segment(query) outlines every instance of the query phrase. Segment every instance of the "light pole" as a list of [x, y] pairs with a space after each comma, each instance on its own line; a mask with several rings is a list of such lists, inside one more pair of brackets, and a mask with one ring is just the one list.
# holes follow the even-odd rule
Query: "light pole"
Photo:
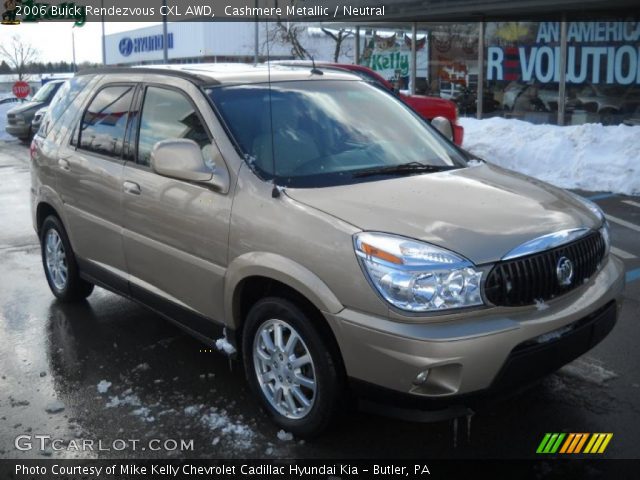
[[105, 67], [106, 65], [106, 52], [105, 33], [105, 29], [104, 6], [104, 0], [101, 0], [101, 13], [102, 11], [101, 20], [101, 30], [102, 62]]
[[167, 42], [168, 38], [167, 31], [167, 16], [166, 12], [167, 6], [167, 1], [163, 0], [163, 16], [162, 14], [163, 20], [163, 60], [164, 64], [168, 64], [168, 46]]
[[73, 72], [76, 73], [77, 71], [76, 57], [75, 48], [75, 37], [74, 33], [75, 23], [72, 27], [71, 31], [72, 37], [72, 46], [73, 66]]

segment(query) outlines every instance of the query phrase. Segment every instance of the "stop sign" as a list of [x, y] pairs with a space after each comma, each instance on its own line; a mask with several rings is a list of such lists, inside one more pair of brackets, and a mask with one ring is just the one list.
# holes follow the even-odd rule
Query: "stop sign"
[[29, 95], [30, 91], [30, 87], [28, 83], [23, 81], [19, 81], [15, 82], [12, 88], [13, 93], [17, 98], [21, 99], [25, 98]]

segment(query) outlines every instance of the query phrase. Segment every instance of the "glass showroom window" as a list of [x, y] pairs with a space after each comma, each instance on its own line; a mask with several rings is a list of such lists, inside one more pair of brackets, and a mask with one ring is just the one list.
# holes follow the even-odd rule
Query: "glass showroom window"
[[557, 123], [557, 118], [560, 75], [560, 42], [558, 21], [558, 36], [543, 38], [540, 34], [545, 22], [488, 22], [485, 28], [485, 87], [492, 95], [498, 107], [494, 112], [483, 111], [484, 117], [500, 115], [510, 118], [515, 118], [535, 123]]
[[[573, 21], [569, 20], [566, 25], [567, 37], [564, 107], [563, 124], [577, 124], [599, 122], [606, 124], [640, 124], [640, 23], [620, 21]], [[485, 83], [501, 107], [502, 115], [538, 123], [556, 123], [558, 119], [560, 74], [562, 61], [561, 40], [561, 21], [542, 22], [490, 22], [485, 25]], [[496, 113], [484, 111], [483, 116], [492, 116]]]
[[[429, 32], [429, 94], [452, 100], [457, 104], [460, 115], [472, 116], [476, 114], [477, 91], [479, 74], [478, 61], [478, 44], [479, 26], [478, 22], [468, 23], [451, 23], [420, 24]], [[492, 111], [496, 109], [492, 102], [485, 102], [485, 111]]]
[[[567, 45], [566, 108], [571, 117], [571, 124], [600, 122], [607, 125], [615, 125], [623, 123], [640, 123], [640, 22], [619, 21], [597, 22], [570, 21], [567, 25]], [[546, 22], [544, 39], [555, 35], [553, 22]]]

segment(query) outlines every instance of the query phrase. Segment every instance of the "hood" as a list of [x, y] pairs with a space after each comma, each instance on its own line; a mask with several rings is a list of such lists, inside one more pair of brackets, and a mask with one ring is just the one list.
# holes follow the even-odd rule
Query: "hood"
[[466, 257], [477, 265], [497, 261], [517, 246], [540, 236], [561, 230], [581, 227], [596, 228], [600, 227], [600, 219], [578, 200], [562, 190], [529, 177], [488, 164], [449, 171], [340, 186], [311, 189], [286, 189], [287, 195], [295, 200], [341, 219], [363, 230], [387, 232], [425, 241], [451, 250]]
[[40, 107], [44, 106], [44, 102], [39, 102], [27, 101], [29, 102], [22, 103], [14, 107], [7, 111], [8, 114], [17, 114], [32, 110], [34, 111]]

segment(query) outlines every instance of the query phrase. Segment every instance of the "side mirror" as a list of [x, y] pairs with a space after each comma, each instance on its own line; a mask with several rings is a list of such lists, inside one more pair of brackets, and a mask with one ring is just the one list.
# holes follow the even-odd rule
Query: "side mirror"
[[453, 139], [453, 133], [450, 121], [446, 118], [441, 116], [437, 116], [431, 120], [431, 125], [435, 128], [448, 139], [452, 141]]
[[[214, 145], [208, 146], [201, 150], [197, 143], [189, 139], [173, 139], [161, 141], [155, 144], [150, 155], [151, 168], [157, 174], [181, 180], [197, 182], [210, 183], [219, 190], [224, 192], [228, 191], [229, 183], [229, 176], [219, 151]], [[209, 157], [206, 164], [203, 156]]]

